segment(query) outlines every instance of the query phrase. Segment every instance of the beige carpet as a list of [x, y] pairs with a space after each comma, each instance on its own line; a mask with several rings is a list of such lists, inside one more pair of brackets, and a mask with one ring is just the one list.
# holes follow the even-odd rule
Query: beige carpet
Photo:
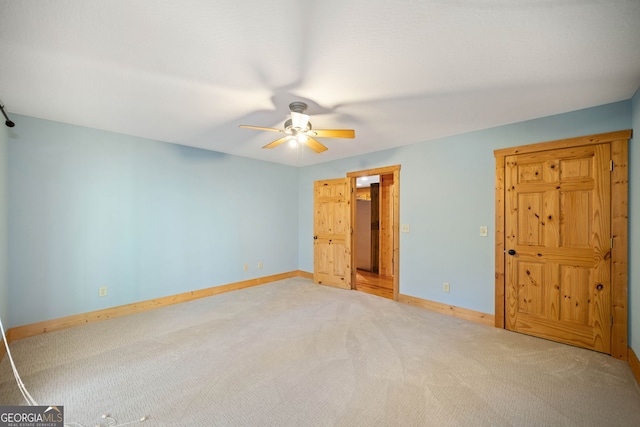
[[[315, 285], [304, 279], [287, 280], [14, 342], [11, 346], [15, 362], [29, 391], [41, 405], [63, 404], [67, 420], [95, 427], [103, 413], [109, 413], [121, 423], [149, 416], [140, 426], [628, 426], [640, 426], [640, 390], [627, 364], [605, 355], [468, 322], [355, 291], [346, 291]], [[6, 356], [0, 365], [0, 405], [23, 404]]]

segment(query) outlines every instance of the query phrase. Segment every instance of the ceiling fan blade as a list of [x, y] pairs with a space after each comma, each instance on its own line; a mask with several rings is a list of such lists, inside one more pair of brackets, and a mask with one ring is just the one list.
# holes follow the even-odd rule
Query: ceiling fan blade
[[284, 136], [286, 137], [281, 138], [266, 145], [261, 148], [268, 149], [273, 148], [283, 143], [289, 139], [290, 137], [288, 136]]
[[320, 153], [327, 150], [328, 148], [313, 138], [309, 137], [308, 136], [308, 140], [305, 143], [313, 150], [317, 153]]
[[307, 133], [313, 134], [317, 137], [334, 138], [355, 138], [355, 131], [346, 129], [313, 129]]
[[245, 125], [239, 125], [240, 128], [244, 128], [258, 130], [270, 131], [283, 133], [284, 131], [279, 129], [273, 128], [264, 127]]

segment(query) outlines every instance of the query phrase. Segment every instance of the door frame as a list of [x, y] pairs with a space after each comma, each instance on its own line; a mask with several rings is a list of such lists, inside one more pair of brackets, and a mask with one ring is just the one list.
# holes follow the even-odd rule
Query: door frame
[[527, 153], [598, 144], [609, 143], [611, 147], [612, 170], [611, 175], [611, 234], [612, 238], [611, 265], [611, 357], [627, 361], [628, 353], [628, 142], [632, 135], [632, 130], [619, 131], [527, 145], [516, 147], [494, 150], [494, 156], [496, 161], [495, 204], [495, 327], [505, 329], [506, 288], [505, 259], [505, 162], [506, 156]]
[[[397, 302], [399, 291], [399, 272], [400, 250], [399, 246], [400, 230], [400, 205], [399, 201], [400, 197], [400, 165], [390, 166], [352, 172], [348, 172], [346, 175], [350, 180], [350, 184], [351, 188], [356, 188], [356, 179], [359, 177], [375, 175], [393, 175], [393, 221], [392, 219], [393, 239], [392, 257], [393, 267], [393, 299]], [[351, 258], [352, 272], [351, 283], [352, 289], [355, 289], [357, 271], [355, 258], [356, 254], [355, 248], [356, 238], [355, 224], [356, 218], [356, 191], [351, 192], [351, 199], [350, 208], [352, 232], [351, 237]]]

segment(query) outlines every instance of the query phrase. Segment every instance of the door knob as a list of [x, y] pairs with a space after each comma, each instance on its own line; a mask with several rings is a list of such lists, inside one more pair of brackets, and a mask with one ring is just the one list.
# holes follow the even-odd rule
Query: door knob
[[515, 256], [516, 252], [514, 249], [509, 249], [508, 252], [508, 254], [513, 256], [514, 254]]

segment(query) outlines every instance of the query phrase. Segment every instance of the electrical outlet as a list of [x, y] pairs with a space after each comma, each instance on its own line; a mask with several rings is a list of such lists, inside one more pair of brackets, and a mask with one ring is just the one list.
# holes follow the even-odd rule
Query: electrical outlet
[[450, 291], [450, 284], [448, 282], [444, 282], [446, 283], [443, 283], [442, 288], [443, 292], [449, 293]]
[[263, 267], [263, 263], [262, 262], [258, 262], [258, 268], [260, 271]]
[[410, 231], [410, 225], [408, 224], [402, 224], [401, 227], [401, 232], [405, 233], [409, 233]]
[[107, 286], [101, 286], [103, 287], [99, 287], [99, 297], [103, 297], [107, 296], [108, 292], [108, 290]]
[[244, 267], [243, 268], [245, 272], [249, 271], [249, 266], [248, 264], [244, 264]]

